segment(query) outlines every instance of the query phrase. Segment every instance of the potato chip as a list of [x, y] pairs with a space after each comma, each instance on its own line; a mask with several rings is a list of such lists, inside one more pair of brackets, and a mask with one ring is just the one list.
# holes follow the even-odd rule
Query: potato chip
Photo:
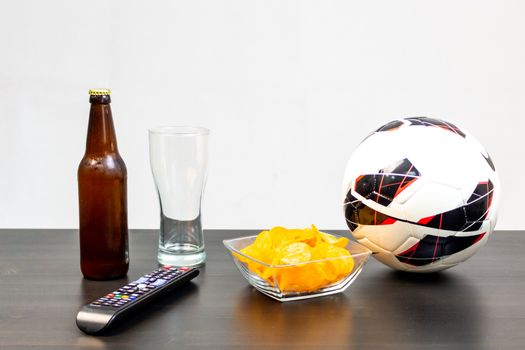
[[303, 264], [305, 265], [281, 268], [280, 275], [279, 288], [285, 292], [303, 292], [316, 290], [327, 284], [327, 281], [322, 273], [322, 267], [318, 264]]
[[280, 248], [278, 252], [275, 256], [272, 261], [272, 265], [285, 265], [296, 264], [310, 261], [312, 256], [311, 252], [311, 248], [308, 244], [301, 242], [294, 242]]
[[352, 256], [345, 248], [349, 241], [346, 237], [337, 238], [329, 234], [319, 231], [313, 224], [310, 228], [300, 229], [288, 229], [277, 226], [268, 231], [262, 231], [256, 238], [253, 244], [242, 249], [241, 253], [263, 263], [259, 263], [238, 255], [239, 260], [247, 265], [249, 269], [271, 284], [277, 284], [282, 291], [301, 292], [313, 291], [325, 287], [338, 281], [353, 271], [354, 263]]

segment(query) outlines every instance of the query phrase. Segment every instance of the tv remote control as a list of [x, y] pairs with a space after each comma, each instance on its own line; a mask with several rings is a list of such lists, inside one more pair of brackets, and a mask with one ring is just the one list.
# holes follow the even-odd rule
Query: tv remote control
[[181, 285], [199, 275], [199, 270], [195, 268], [185, 267], [177, 267], [166, 265], [153, 271], [126, 285], [84, 306], [77, 315], [76, 322], [79, 329], [88, 334], [93, 334], [102, 333], [118, 322], [134, 313], [142, 306], [164, 294], [175, 289]]

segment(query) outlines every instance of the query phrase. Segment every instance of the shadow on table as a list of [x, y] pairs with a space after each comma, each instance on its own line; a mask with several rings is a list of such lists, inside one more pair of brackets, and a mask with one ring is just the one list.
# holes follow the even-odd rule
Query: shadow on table
[[440, 345], [444, 346], [461, 344], [462, 349], [481, 349], [483, 340], [482, 327], [483, 304], [477, 290], [470, 285], [468, 278], [450, 271], [428, 274], [417, 274], [385, 270], [366, 280], [367, 286], [360, 285], [360, 295], [354, 299], [354, 337], [351, 342], [357, 346], [364, 344], [395, 344], [402, 345], [407, 349], [420, 349]]
[[265, 346], [278, 345], [282, 347], [291, 346], [311, 346], [315, 344], [332, 345], [347, 344], [348, 333], [352, 331], [352, 309], [345, 294], [338, 294], [317, 298], [281, 303], [262, 294], [248, 286], [236, 295], [237, 301], [235, 305], [232, 329], [237, 330], [232, 335], [232, 344], [250, 344], [254, 346], [261, 345]]

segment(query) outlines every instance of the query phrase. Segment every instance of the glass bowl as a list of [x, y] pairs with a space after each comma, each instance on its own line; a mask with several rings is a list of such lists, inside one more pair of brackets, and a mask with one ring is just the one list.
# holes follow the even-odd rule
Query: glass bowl
[[[223, 243], [230, 252], [234, 262], [241, 273], [253, 287], [266, 295], [282, 302], [323, 296], [342, 292], [351, 285], [360, 273], [371, 253], [369, 249], [362, 245], [350, 240], [345, 247], [352, 255], [334, 258], [328, 258], [295, 264], [279, 265], [270, 265], [250, 257], [240, 252], [240, 250], [252, 244], [257, 237], [256, 235], [224, 240]], [[328, 280], [335, 281], [331, 283], [319, 276], [325, 276], [334, 272], [333, 265], [344, 264], [349, 272], [342, 275], [334, 276]], [[342, 236], [331, 234], [337, 239]], [[295, 286], [301, 285], [301, 291]], [[353, 267], [351, 264], [353, 259]]]

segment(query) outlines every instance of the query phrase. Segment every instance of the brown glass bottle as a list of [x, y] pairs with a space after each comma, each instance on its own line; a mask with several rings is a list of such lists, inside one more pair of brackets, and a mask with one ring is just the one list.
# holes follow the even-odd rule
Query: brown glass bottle
[[90, 90], [90, 101], [91, 105], [85, 155], [79, 165], [78, 171], [80, 254], [81, 270], [85, 278], [100, 280], [115, 279], [126, 275], [129, 267], [127, 213], [127, 170], [124, 162], [118, 152], [117, 143], [110, 105], [110, 90]]

